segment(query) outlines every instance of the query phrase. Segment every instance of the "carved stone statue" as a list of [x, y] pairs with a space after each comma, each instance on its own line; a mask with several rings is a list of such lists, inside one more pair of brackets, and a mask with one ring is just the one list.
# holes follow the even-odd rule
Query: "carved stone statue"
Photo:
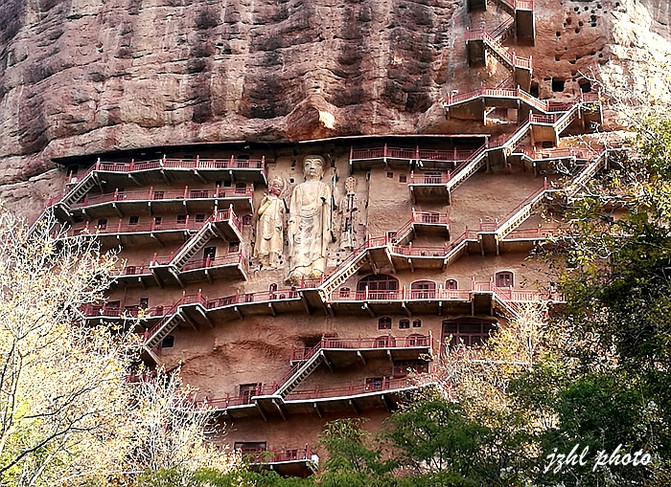
[[284, 219], [285, 205], [284, 201], [280, 196], [284, 188], [284, 182], [280, 179], [276, 178], [269, 181], [268, 193], [264, 197], [257, 212], [259, 217], [257, 225], [256, 241], [255, 245], [254, 256], [258, 258], [260, 264], [265, 267], [275, 268], [278, 264], [283, 250], [284, 240]]
[[343, 220], [341, 246], [342, 249], [351, 249], [355, 247], [355, 212], [357, 211], [356, 204], [356, 192], [357, 180], [353, 177], [348, 177], [345, 182], [345, 186], [346, 194], [341, 208], [343, 208]]
[[291, 196], [290, 209], [290, 215], [288, 227], [289, 239], [290, 269], [288, 281], [295, 285], [299, 284], [303, 278], [317, 279], [324, 274], [326, 268], [328, 243], [331, 237], [331, 191], [328, 185], [322, 182], [325, 166], [325, 161], [321, 156], [311, 155], [304, 159], [304, 173], [306, 181], [295, 187]]

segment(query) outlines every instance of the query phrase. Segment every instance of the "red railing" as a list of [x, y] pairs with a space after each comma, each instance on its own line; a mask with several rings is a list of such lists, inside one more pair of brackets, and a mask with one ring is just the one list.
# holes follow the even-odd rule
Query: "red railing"
[[231, 209], [227, 209], [216, 212], [204, 221], [192, 219], [187, 214], [184, 220], [166, 221], [153, 219], [148, 222], [124, 223], [120, 218], [116, 225], [107, 223], [102, 223], [94, 226], [87, 222], [83, 225], [71, 228], [68, 232], [68, 236], [75, 236], [85, 234], [97, 234], [99, 235], [125, 233], [145, 233], [165, 231], [200, 230], [207, 222], [217, 222], [229, 220], [235, 228], [239, 231], [241, 230], [241, 223], [239, 219]]
[[230, 254], [224, 256], [212, 258], [207, 257], [203, 258], [192, 259], [186, 263], [182, 269], [182, 272], [193, 270], [210, 268], [215, 267], [221, 267], [229, 265], [240, 264], [246, 271], [247, 265], [247, 258], [240, 252], [236, 253]]
[[120, 276], [127, 276], [146, 275], [150, 274], [150, 270], [148, 265], [141, 264], [143, 265], [127, 265], [113, 269], [110, 273], [110, 275], [119, 277]]
[[502, 301], [511, 302], [537, 302], [549, 299], [550, 295], [534, 290], [522, 290], [511, 287], [497, 287], [492, 280], [487, 281], [475, 282], [473, 287], [475, 291], [484, 292], [491, 292], [497, 295]]
[[154, 220], [147, 222], [125, 223], [120, 218], [116, 225], [107, 223], [89, 226], [89, 221], [84, 225], [71, 228], [68, 232], [68, 236], [75, 236], [87, 234], [94, 234], [101, 235], [127, 233], [147, 233], [165, 231], [199, 230], [203, 225], [203, 221], [200, 222], [190, 219], [188, 215], [184, 221], [162, 221], [158, 223]]
[[398, 159], [417, 160], [441, 162], [452, 162], [461, 161], [469, 158], [474, 151], [472, 150], [456, 150], [458, 149], [446, 150], [422, 149], [417, 146], [414, 148], [402, 148], [388, 147], [385, 143], [383, 147], [358, 149], [350, 148], [350, 162], [355, 161], [385, 159]]
[[392, 390], [413, 387], [417, 387], [417, 384], [412, 380], [405, 378], [394, 379], [384, 378], [383, 380], [373, 383], [367, 383], [351, 384], [346, 386], [327, 388], [321, 388], [318, 386], [312, 389], [302, 390], [295, 390], [288, 394], [286, 400], [292, 401], [339, 397], [346, 397], [364, 394], [375, 393]]
[[411, 222], [414, 223], [429, 224], [448, 225], [450, 222], [449, 213], [429, 212], [426, 211], [422, 212], [418, 212], [414, 210], [412, 211]]
[[550, 188], [547, 178], [545, 178], [542, 187], [526, 198], [512, 210], [502, 219], [494, 222], [479, 222], [479, 232], [495, 232], [502, 227], [524, 207], [529, 204], [535, 199]]
[[443, 258], [449, 251], [453, 244], [440, 247], [425, 247], [409, 245], [395, 245], [390, 246], [390, 251], [395, 254], [406, 256], [431, 257], [438, 257]]
[[428, 175], [424, 174], [415, 176], [414, 171], [410, 173], [410, 179], [407, 184], [435, 185], [446, 184], [450, 178], [449, 174], [442, 173], [438, 175]]
[[356, 291], [341, 289], [335, 291], [330, 295], [328, 299], [333, 302], [344, 301], [399, 301], [422, 300], [469, 300], [469, 290], [451, 290], [445, 289], [423, 290], [409, 290], [404, 288], [396, 290], [374, 291], [367, 290], [361, 291]]
[[585, 159], [590, 160], [594, 157], [588, 157], [584, 151], [571, 148], [562, 148], [542, 150], [537, 150], [524, 146], [519, 146], [514, 149], [514, 153], [522, 153], [534, 160], [547, 159], [556, 159], [574, 157], [577, 159]]
[[232, 224], [238, 231], [242, 231], [242, 226], [241, 222], [239, 218], [235, 213], [232, 208], [228, 208], [230, 209], [221, 210], [213, 214], [208, 220], [214, 222], [219, 222], [229, 220]]
[[122, 316], [137, 317], [139, 313], [140, 309], [144, 309], [145, 316], [158, 317], [163, 316], [167, 307], [160, 305], [145, 309], [141, 308], [137, 305], [132, 305], [126, 306], [120, 305], [116, 306], [88, 304], [83, 306], [79, 309], [85, 317], [97, 317], [118, 318]]
[[86, 195], [82, 201], [72, 204], [72, 208], [76, 208], [95, 205], [109, 202], [130, 201], [151, 201], [174, 200], [207, 199], [240, 198], [249, 198], [253, 197], [253, 186], [248, 184], [245, 188], [225, 189], [218, 188], [203, 190], [190, 190], [188, 186], [180, 190], [170, 189], [155, 189], [152, 187], [147, 191], [138, 191], [120, 192], [117, 190], [113, 193], [94, 195]]
[[98, 161], [82, 174], [70, 178], [67, 186], [72, 186], [69, 191], [65, 191], [63, 195], [56, 200], [50, 201], [50, 205], [60, 202], [68, 196], [76, 189], [77, 185], [94, 171], [129, 173], [135, 171], [139, 171], [168, 168], [183, 169], [260, 169], [265, 175], [267, 171], [265, 156], [260, 159], [238, 159], [233, 156], [228, 159], [201, 159], [198, 157], [192, 160], [174, 159], [164, 159], [142, 162], [118, 163]]
[[557, 230], [554, 228], [550, 228], [538, 227], [540, 228], [522, 229], [516, 229], [509, 233], [506, 237], [507, 240], [513, 239], [538, 238], [546, 238], [552, 235]]
[[107, 172], [126, 172], [141, 171], [166, 168], [185, 169], [266, 169], [266, 164], [265, 157], [258, 159], [241, 159], [231, 156], [231, 158], [225, 159], [201, 159], [198, 157], [189, 160], [181, 159], [169, 159], [165, 158], [157, 160], [142, 162], [131, 161], [129, 164], [121, 163], [100, 162], [96, 164], [96, 170]]
[[529, 117], [529, 121], [533, 123], [538, 123], [553, 124], [564, 114], [550, 114], [552, 115], [536, 114], [530, 113]]
[[274, 464], [295, 461], [310, 461], [315, 453], [307, 444], [304, 448], [286, 448], [282, 450], [278, 450], [270, 448], [266, 451], [254, 453], [251, 462], [257, 464]]
[[528, 10], [533, 10], [534, 8], [534, 1], [532, 0], [505, 0], [508, 2], [512, 1], [515, 9]]
[[345, 338], [323, 337], [319, 343], [312, 347], [293, 347], [291, 361], [305, 361], [312, 357], [315, 353], [321, 349], [351, 349], [355, 350], [360, 349], [385, 348], [405, 348], [428, 347], [432, 346], [432, 337], [430, 333], [429, 335], [414, 335], [403, 337], [394, 337], [389, 335], [373, 338]]

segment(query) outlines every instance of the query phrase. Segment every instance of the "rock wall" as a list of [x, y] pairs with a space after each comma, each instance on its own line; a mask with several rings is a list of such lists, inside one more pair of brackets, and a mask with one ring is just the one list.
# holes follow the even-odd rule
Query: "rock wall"
[[[506, 15], [493, 0], [487, 13], [467, 13], [465, 1], [409, 0], [107, 0], [4, 0], [0, 5], [0, 196], [10, 207], [32, 216], [50, 194], [61, 189], [63, 173], [56, 170], [51, 158], [99, 153], [112, 150], [228, 140], [300, 140], [340, 135], [433, 132], [444, 130], [440, 98], [452, 89], [471, 89], [483, 82], [500, 81], [509, 75], [500, 65], [471, 71], [467, 65], [463, 31], [483, 18], [492, 28]], [[667, 2], [536, 0], [537, 45], [512, 47], [520, 54], [534, 56], [534, 79], [541, 97], [572, 96], [585, 76], [610, 61], [617, 71], [621, 57], [645, 63], [650, 54], [649, 39], [654, 36], [657, 51], [666, 55], [670, 8]], [[565, 92], [552, 92], [552, 78], [566, 80]]]

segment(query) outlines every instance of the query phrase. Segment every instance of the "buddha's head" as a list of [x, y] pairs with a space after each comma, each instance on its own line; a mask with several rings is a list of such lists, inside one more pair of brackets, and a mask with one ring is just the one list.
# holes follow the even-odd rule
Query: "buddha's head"
[[323, 176], [325, 168], [325, 161], [323, 157], [316, 155], [307, 155], [304, 160], [304, 173], [306, 180], [320, 180]]

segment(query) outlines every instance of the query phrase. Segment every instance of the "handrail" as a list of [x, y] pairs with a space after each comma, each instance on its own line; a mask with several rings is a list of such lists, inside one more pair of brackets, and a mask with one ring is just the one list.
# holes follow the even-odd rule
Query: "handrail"
[[265, 156], [260, 159], [242, 159], [232, 156], [228, 159], [201, 159], [198, 156], [192, 160], [162, 158], [162, 159], [139, 162], [133, 160], [129, 163], [103, 162], [99, 160], [82, 174], [68, 184], [75, 184], [70, 190], [66, 192], [58, 199], [53, 201], [52, 205], [61, 202], [74, 192], [80, 184], [84, 180], [95, 171], [129, 173], [138, 171], [172, 169], [255, 169], [260, 169], [265, 175], [267, 172], [267, 166]]
[[412, 171], [407, 185], [435, 185], [446, 184], [450, 178], [449, 174], [442, 173], [438, 175], [429, 175], [423, 174], [415, 176], [414, 171]]
[[88, 234], [99, 235], [103, 235], [125, 233], [150, 233], [162, 231], [182, 231], [186, 230], [191, 231], [200, 229], [203, 223], [190, 220], [188, 217], [183, 221], [162, 222], [158, 223], [154, 220], [149, 222], [123, 223], [123, 219], [119, 219], [117, 225], [110, 225], [108, 224], [89, 226], [89, 222], [83, 225], [71, 228], [68, 232], [68, 236], [76, 236]]
[[351, 384], [346, 386], [322, 388], [318, 386], [311, 389], [303, 390], [294, 390], [287, 395], [285, 401], [297, 401], [301, 400], [343, 397], [400, 389], [419, 387], [411, 379], [403, 378], [391, 379], [386, 377], [376, 384], [367, 383], [355, 384]]
[[427, 149], [421, 149], [418, 145], [414, 148], [389, 147], [386, 144], [382, 147], [366, 148], [357, 149], [350, 147], [350, 163], [353, 161], [359, 161], [383, 159], [398, 159], [417, 160], [441, 162], [455, 162], [464, 160], [470, 157], [474, 150], [458, 150], [455, 148], [451, 150]]
[[210, 222], [217, 222], [229, 220], [236, 229], [240, 232], [242, 225], [240, 220], [232, 209], [227, 209], [214, 212], [205, 222], [192, 219], [187, 215], [183, 221], [162, 221], [158, 222], [154, 219], [148, 222], [124, 223], [122, 219], [119, 219], [117, 225], [110, 225], [107, 223], [91, 226], [88, 221], [83, 225], [71, 228], [68, 232], [68, 236], [76, 236], [90, 233], [100, 235], [127, 233], [150, 233], [162, 231], [197, 231]]
[[[252, 463], [261, 464], [272, 464], [295, 461], [311, 461], [314, 455], [314, 451], [307, 445], [303, 448], [287, 448], [277, 451], [274, 449], [269, 449], [263, 452], [259, 452], [255, 454]], [[273, 454], [269, 457], [268, 457], [269, 454]]]
[[179, 200], [210, 199], [239, 198], [252, 198], [254, 193], [253, 185], [247, 185], [244, 190], [240, 189], [221, 189], [220, 187], [204, 189], [191, 189], [186, 185], [183, 190], [167, 189], [155, 189], [152, 187], [148, 191], [136, 191], [120, 192], [116, 190], [112, 193], [101, 194], [97, 195], [86, 195], [82, 201], [69, 205], [73, 208], [77, 208], [101, 204], [111, 202], [136, 201], [156, 201]]
[[486, 31], [484, 26], [481, 26], [480, 29], [474, 30], [467, 29], [465, 36], [465, 41], [480, 40], [489, 45], [490, 49], [491, 49], [512, 66], [515, 67], [531, 70], [532, 68], [532, 58], [519, 56], [515, 53], [502, 46], [494, 36]]
[[545, 178], [542, 187], [526, 198], [520, 203], [503, 218], [495, 224], [492, 229], [491, 224], [484, 222], [480, 222], [479, 231], [493, 232], [497, 233], [508, 224], [511, 219], [528, 205], [532, 203], [543, 194], [550, 189], [550, 187], [547, 178]]
[[421, 347], [423, 348], [431, 346], [432, 338], [430, 334], [428, 335], [414, 335], [402, 337], [394, 337], [390, 335], [385, 335], [381, 337], [369, 338], [346, 338], [324, 337], [313, 347], [293, 347], [291, 361], [305, 361], [311, 358], [317, 351], [325, 349], [350, 349], [355, 350], [359, 349], [400, 348], [414, 348]]

